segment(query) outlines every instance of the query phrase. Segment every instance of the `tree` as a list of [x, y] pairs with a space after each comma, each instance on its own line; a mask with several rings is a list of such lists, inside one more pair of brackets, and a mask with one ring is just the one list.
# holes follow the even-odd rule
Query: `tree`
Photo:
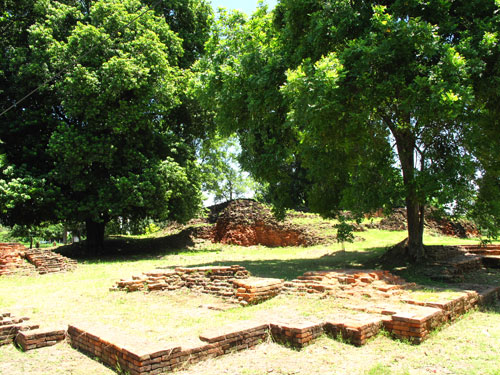
[[[3, 1], [0, 31], [11, 30], [2, 42], [2, 102], [10, 105], [34, 88], [41, 87], [25, 101], [2, 116], [0, 131], [0, 154], [4, 154], [0, 176], [2, 221], [11, 224], [35, 224], [45, 220], [58, 221], [86, 222], [88, 246], [97, 250], [102, 248], [105, 224], [113, 218], [120, 217], [135, 219], [145, 217], [183, 221], [193, 216], [201, 203], [199, 176], [194, 150], [196, 140], [202, 132], [200, 121], [189, 116], [188, 109], [197, 107], [186, 89], [191, 75], [188, 65], [202, 52], [196, 43], [188, 58], [183, 56], [183, 42], [167, 23], [163, 14], [175, 15], [179, 6], [170, 12], [158, 4], [157, 14], [138, 0], [86, 1]], [[196, 22], [209, 22], [204, 0], [188, 2], [194, 6], [205, 7], [203, 12], [197, 12]], [[204, 25], [191, 31], [203, 39]], [[185, 37], [191, 35], [189, 30], [183, 30]]]
[[217, 135], [206, 142], [204, 142], [200, 150], [200, 155], [203, 178], [203, 190], [214, 196], [215, 203], [241, 198], [256, 188], [256, 183], [242, 171], [238, 161], [238, 157], [241, 152], [241, 148], [238, 143], [237, 139], [233, 137], [228, 138]]
[[[477, 119], [484, 112], [479, 100], [481, 89], [473, 82], [494, 63], [484, 58], [493, 49], [479, 46], [487, 35], [497, 35], [491, 20], [499, 9], [494, 0], [466, 2], [385, 1], [379, 2], [338, 0], [320, 1], [281, 0], [272, 15], [263, 6], [248, 20], [236, 14], [225, 15], [210, 47], [210, 58], [205, 60], [207, 73], [202, 76], [206, 100], [217, 112], [217, 123], [238, 133], [244, 150], [243, 165], [283, 194], [293, 186], [288, 171], [303, 172], [300, 187], [304, 198], [312, 209], [326, 216], [333, 216], [343, 209], [350, 209], [358, 213], [395, 205], [403, 200], [407, 210], [408, 224], [407, 255], [416, 262], [426, 257], [423, 241], [424, 207], [432, 203], [449, 204], [457, 210], [471, 201], [475, 195], [477, 172], [481, 164], [470, 142], [472, 134], [479, 130]], [[274, 203], [285, 207], [292, 201], [281, 198]]]

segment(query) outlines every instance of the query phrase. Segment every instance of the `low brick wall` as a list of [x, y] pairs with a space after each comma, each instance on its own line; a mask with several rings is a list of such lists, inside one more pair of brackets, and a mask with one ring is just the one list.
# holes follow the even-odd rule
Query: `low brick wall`
[[250, 348], [265, 340], [268, 334], [268, 324], [251, 322], [241, 322], [237, 324], [206, 332], [200, 336], [201, 344], [184, 348], [174, 345], [152, 345], [133, 337], [118, 336], [105, 328], [87, 327], [72, 325], [68, 326], [68, 336], [70, 343], [73, 347], [98, 358], [111, 367], [127, 372], [131, 375], [155, 375], [207, 359], [223, 355], [232, 352]]
[[396, 295], [401, 294], [404, 289], [415, 286], [415, 283], [408, 283], [400, 277], [392, 274], [388, 271], [374, 270], [334, 270], [330, 271], [317, 271], [307, 272], [295, 279], [284, 283], [284, 291], [291, 294], [316, 293], [329, 294], [338, 297], [343, 297], [348, 298], [353, 295], [358, 294], [370, 297], [390, 297]]
[[243, 267], [236, 265], [228, 267], [206, 267], [186, 268], [180, 267], [173, 269], [160, 269], [144, 273], [142, 275], [134, 276], [130, 279], [121, 279], [109, 290], [113, 291], [120, 290], [128, 291], [147, 290], [176, 290], [185, 287], [201, 292], [223, 296], [234, 296], [234, 286], [232, 282], [233, 279], [245, 279], [249, 277], [248, 271]]
[[229, 267], [203, 267], [187, 268], [179, 267], [174, 269], [156, 270], [133, 276], [129, 279], [121, 279], [109, 290], [114, 291], [126, 291], [130, 292], [142, 290], [147, 291], [177, 290], [184, 287], [198, 292], [210, 294], [237, 301], [244, 305], [262, 302], [279, 294], [283, 287], [283, 280], [266, 278], [250, 278], [250, 273], [243, 267], [234, 265]]
[[446, 320], [445, 315], [442, 310], [436, 308], [426, 307], [420, 307], [417, 312], [399, 312], [383, 320], [384, 328], [395, 338], [403, 340], [407, 340], [412, 343], [418, 344], [427, 339], [431, 331], [442, 325]]
[[330, 319], [325, 322], [324, 331], [335, 338], [340, 336], [341, 339], [358, 346], [365, 345], [369, 339], [377, 335], [384, 324], [380, 317], [367, 318], [369, 319], [358, 320], [348, 319], [349, 320]]
[[34, 271], [34, 267], [24, 260], [24, 252], [26, 251], [26, 247], [24, 245], [16, 243], [0, 243], [0, 275], [10, 275], [18, 272], [22, 270], [29, 271]]
[[464, 290], [459, 293], [462, 294], [451, 299], [443, 299], [439, 301], [421, 301], [409, 298], [402, 299], [404, 302], [415, 305], [437, 308], [443, 311], [443, 320], [452, 322], [469, 311], [481, 305], [484, 305], [492, 302], [498, 299], [500, 291], [500, 287], [493, 287], [475, 286], [475, 290], [468, 290], [471, 286], [463, 285]]
[[41, 274], [70, 271], [76, 268], [77, 262], [54, 252], [49, 249], [27, 249], [24, 245], [16, 243], [0, 243], [0, 276], [18, 273], [22, 271], [29, 273], [37, 272]]
[[56, 253], [48, 249], [26, 249], [24, 253], [25, 258], [32, 264], [36, 267], [37, 272], [41, 274], [64, 272], [71, 271], [75, 269], [77, 265], [76, 261]]
[[27, 331], [39, 328], [39, 325], [27, 323], [29, 319], [28, 317], [17, 318], [6, 312], [7, 313], [0, 313], [0, 346], [3, 345], [12, 344], [15, 338], [20, 331]]
[[232, 281], [235, 288], [237, 288], [235, 296], [241, 303], [252, 304], [262, 302], [271, 298], [272, 298], [281, 293], [283, 286], [283, 280], [271, 278], [247, 278], [249, 279], [235, 280]]
[[323, 332], [323, 327], [324, 323], [313, 322], [285, 323], [275, 322], [270, 324], [270, 329], [273, 340], [277, 342], [297, 348], [301, 348], [314, 342]]
[[28, 331], [20, 331], [16, 336], [15, 341], [18, 346], [24, 351], [26, 351], [40, 348], [54, 345], [61, 341], [65, 340], [66, 330], [64, 329], [46, 329], [36, 329]]

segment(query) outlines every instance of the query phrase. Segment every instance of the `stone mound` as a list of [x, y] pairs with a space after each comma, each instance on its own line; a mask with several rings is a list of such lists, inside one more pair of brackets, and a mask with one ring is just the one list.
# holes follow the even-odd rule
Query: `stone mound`
[[250, 200], [236, 200], [228, 203], [222, 211], [218, 213], [213, 235], [213, 242], [217, 242], [243, 246], [262, 245], [271, 247], [288, 246], [310, 246], [324, 242], [324, 240], [304, 228], [284, 222], [278, 222], [268, 208], [257, 202]]

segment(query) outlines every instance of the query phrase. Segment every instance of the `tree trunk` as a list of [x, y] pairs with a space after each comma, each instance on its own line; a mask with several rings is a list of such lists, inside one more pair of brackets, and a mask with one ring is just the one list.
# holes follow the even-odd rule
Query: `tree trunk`
[[86, 239], [87, 250], [91, 253], [95, 255], [99, 255], [103, 252], [104, 242], [104, 236], [105, 222], [98, 222], [91, 220], [86, 220], [86, 224], [87, 240]]
[[393, 132], [396, 142], [400, 162], [403, 174], [403, 180], [406, 192], [406, 198], [405, 198], [407, 214], [408, 240], [408, 254], [413, 261], [417, 263], [421, 261], [425, 256], [425, 252], [423, 244], [424, 214], [424, 206], [419, 202], [415, 176], [415, 159], [414, 155], [415, 149], [415, 143], [414, 138], [410, 131], [399, 130]]

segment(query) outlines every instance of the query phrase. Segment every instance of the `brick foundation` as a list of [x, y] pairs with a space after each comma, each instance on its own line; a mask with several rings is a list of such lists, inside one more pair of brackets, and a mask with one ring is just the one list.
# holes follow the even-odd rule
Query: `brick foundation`
[[22, 244], [14, 243], [0, 243], [0, 275], [9, 275], [23, 271], [29, 272], [36, 270], [32, 265], [25, 261], [24, 257], [24, 253], [26, 249]]
[[109, 332], [106, 328], [100, 327], [85, 328], [79, 325], [70, 325], [68, 329], [68, 337], [72, 347], [97, 357], [106, 364], [114, 368], [118, 368], [132, 375], [155, 375], [204, 360], [236, 351], [252, 348], [267, 338], [269, 325], [257, 322], [240, 322], [237, 324], [210, 331], [200, 335], [201, 344], [183, 348], [181, 346], [153, 345], [144, 342], [136, 338], [121, 336]]
[[384, 328], [394, 337], [398, 339], [407, 340], [412, 343], [418, 344], [424, 341], [429, 335], [431, 331], [439, 327], [446, 321], [445, 316], [442, 310], [436, 308], [424, 307], [419, 307], [418, 311], [408, 312], [399, 312], [387, 318], [383, 322]]
[[29, 319], [28, 317], [17, 318], [10, 315], [10, 313], [0, 313], [0, 346], [3, 345], [12, 344], [15, 338], [19, 332], [27, 331], [39, 328], [39, 325], [27, 323]]
[[261, 302], [269, 299], [281, 293], [283, 286], [283, 280], [279, 279], [265, 278], [247, 278], [249, 279], [233, 280], [233, 284], [236, 289], [236, 297], [241, 302], [252, 304]]
[[285, 323], [275, 322], [270, 324], [270, 329], [273, 340], [277, 342], [297, 348], [301, 348], [314, 342], [323, 332], [323, 327], [324, 323], [313, 322]]
[[75, 269], [77, 265], [76, 261], [63, 256], [52, 251], [48, 249], [25, 249], [25, 257], [29, 262], [35, 266], [38, 273], [41, 274], [54, 273], [71, 271]]
[[16, 243], [0, 243], [0, 276], [14, 274], [22, 272], [27, 273], [32, 273], [37, 272], [40, 274], [71, 271], [76, 268], [77, 262], [71, 259], [67, 258], [48, 249], [27, 249], [24, 245]]
[[36, 329], [28, 331], [20, 331], [16, 336], [15, 341], [18, 346], [24, 351], [26, 351], [40, 348], [54, 345], [61, 341], [65, 340], [66, 330], [64, 329], [48, 329]]
[[264, 301], [277, 295], [281, 292], [283, 285], [283, 280], [278, 279], [260, 278], [250, 278], [249, 272], [243, 267], [236, 265], [228, 267], [205, 267], [187, 268], [179, 267], [174, 269], [158, 270], [144, 273], [138, 276], [134, 276], [130, 279], [122, 279], [115, 284], [110, 290], [115, 292], [120, 290], [129, 292], [142, 290], [146, 291], [177, 290], [184, 287], [198, 292], [216, 295], [221, 297], [238, 301], [243, 304], [256, 303]]
[[357, 346], [365, 345], [369, 339], [377, 335], [384, 324], [380, 317], [374, 317], [360, 320], [352, 319], [343, 320], [341, 319], [330, 319], [325, 322], [324, 329], [325, 332], [334, 338], [339, 337], [344, 340]]

